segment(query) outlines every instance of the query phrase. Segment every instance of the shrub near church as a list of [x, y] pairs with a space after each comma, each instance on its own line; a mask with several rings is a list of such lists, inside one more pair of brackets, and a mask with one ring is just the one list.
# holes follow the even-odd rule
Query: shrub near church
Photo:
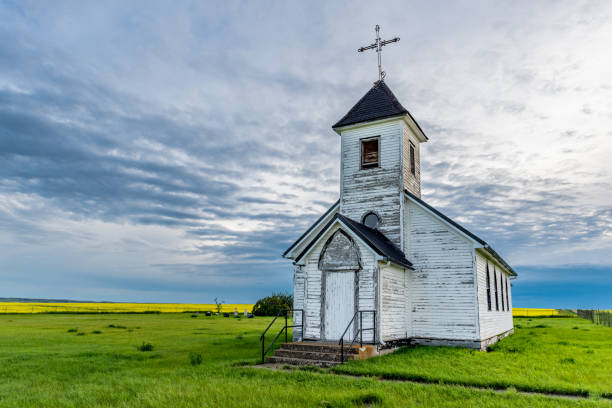
[[278, 293], [261, 299], [257, 301], [253, 308], [253, 315], [258, 316], [276, 316], [279, 312], [293, 308], [293, 295]]

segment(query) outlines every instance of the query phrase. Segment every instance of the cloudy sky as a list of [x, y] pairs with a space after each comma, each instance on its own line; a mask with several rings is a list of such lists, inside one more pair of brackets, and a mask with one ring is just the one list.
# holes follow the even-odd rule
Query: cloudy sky
[[330, 128], [371, 86], [377, 76], [376, 53], [356, 53], [357, 48], [374, 40], [374, 24], [380, 24], [383, 38], [402, 37], [382, 53], [389, 86], [419, 122], [431, 140], [422, 147], [423, 198], [491, 243], [520, 273], [513, 286], [515, 307], [612, 307], [612, 2], [576, 1], [542, 2], [305, 2], [24, 2], [0, 1], [0, 296], [167, 302], [210, 302], [217, 295], [227, 302], [251, 302], [270, 292], [291, 289], [292, 265], [279, 254], [339, 197], [339, 138]]

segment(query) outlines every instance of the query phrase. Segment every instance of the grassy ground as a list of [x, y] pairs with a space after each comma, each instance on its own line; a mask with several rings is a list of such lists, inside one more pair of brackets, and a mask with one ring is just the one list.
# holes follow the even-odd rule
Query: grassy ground
[[566, 393], [599, 394], [612, 396], [612, 328], [594, 325], [588, 321], [576, 318], [515, 318], [515, 334], [496, 344], [486, 353], [457, 348], [408, 347], [390, 355], [362, 362], [356, 362], [337, 367], [336, 371], [345, 373], [375, 375], [392, 378], [427, 380], [445, 383], [501, 387], [512, 386], [520, 390]]
[[[610, 407], [612, 403], [598, 399], [575, 401], [549, 397], [476, 390], [454, 386], [381, 382], [373, 378], [356, 379], [309, 371], [273, 371], [246, 365], [257, 362], [260, 344], [258, 338], [270, 319], [241, 319], [201, 316], [193, 319], [189, 314], [132, 315], [0, 315], [0, 407], [229, 407], [242, 406], [273, 407], [286, 406], [297, 407], [404, 406], [463, 407], [557, 407], [561, 406]], [[543, 329], [553, 336], [569, 331], [573, 335], [589, 333], [594, 337], [605, 336], [589, 323], [573, 320], [570, 324], [590, 329]], [[599, 374], [584, 374], [590, 376], [577, 381], [596, 381], [591, 386], [604, 390], [610, 388], [609, 377], [602, 379]], [[376, 366], [369, 361], [360, 363], [377, 369], [401, 363], [403, 357], [409, 360], [412, 349], [398, 354], [396, 360]], [[442, 365], [451, 358], [447, 349], [431, 349], [433, 354], [437, 351]], [[594, 354], [588, 355], [604, 364], [599, 353], [607, 349], [588, 343]], [[558, 360], [562, 358], [555, 349], [556, 356], [545, 360], [557, 367], [563, 366]], [[152, 351], [138, 351], [144, 342], [152, 344]], [[520, 325], [544, 324], [541, 318]], [[511, 364], [509, 360], [522, 353], [511, 353], [503, 364]], [[567, 342], [595, 341], [581, 338]], [[357, 369], [359, 364], [350, 364], [351, 370]], [[527, 328], [519, 331], [543, 330]], [[558, 347], [579, 347], [567, 344]], [[577, 365], [584, 361], [576, 357]], [[497, 351], [490, 355], [506, 353]]]

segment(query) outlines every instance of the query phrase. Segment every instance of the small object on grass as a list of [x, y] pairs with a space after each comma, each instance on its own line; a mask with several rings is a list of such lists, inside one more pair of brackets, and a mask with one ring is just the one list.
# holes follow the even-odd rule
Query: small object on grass
[[99, 330], [95, 330], [91, 332], [93, 333], [91, 334], [99, 334], [103, 333]]
[[249, 314], [248, 317], [249, 318], [254, 318], [254, 315], [253, 314]]
[[151, 343], [146, 342], [142, 342], [142, 344], [138, 346], [136, 346], [137, 350], [145, 352], [146, 351], [152, 351], [154, 347]]
[[358, 396], [353, 399], [353, 402], [357, 405], [368, 406], [376, 404], [380, 404], [383, 402], [383, 398], [379, 395], [371, 392], [366, 394]]
[[230, 316], [229, 313], [223, 313], [224, 318], [225, 317], [229, 317]]
[[201, 353], [193, 353], [193, 352], [189, 354], [189, 356], [191, 365], [195, 366], [201, 364], [203, 360]]
[[196, 314], [192, 314], [191, 317], [193, 318], [197, 318], [198, 316]]
[[79, 336], [83, 336], [86, 334], [84, 332], [80, 332], [75, 335]]
[[205, 312], [206, 316], [211, 316], [212, 314], [212, 312], [208, 311]]
[[67, 332], [70, 333], [76, 332], [79, 330], [76, 328], [70, 328], [72, 329], [68, 329]]

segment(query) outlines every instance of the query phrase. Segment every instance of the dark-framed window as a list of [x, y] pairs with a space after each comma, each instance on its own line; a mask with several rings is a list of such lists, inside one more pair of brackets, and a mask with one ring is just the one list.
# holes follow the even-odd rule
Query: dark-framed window
[[375, 229], [380, 225], [380, 218], [376, 213], [369, 211], [371, 212], [366, 213], [362, 219], [362, 224], [363, 224], [370, 228]]
[[416, 176], [416, 170], [415, 151], [415, 145], [410, 140], [410, 170], [412, 174]]
[[508, 277], [506, 277], [505, 280], [505, 284], [506, 302], [506, 311], [507, 311], [511, 310], [509, 308], [510, 299], [509, 301], [508, 283], [509, 285]]
[[501, 295], [500, 293], [501, 301], [501, 310], [503, 311], [507, 310], [505, 309], [504, 290], [504, 275], [502, 271], [500, 274], [500, 289]]
[[491, 298], [490, 273], [488, 263], [487, 261], [486, 268], [486, 280], [487, 300], [487, 305], [488, 311], [491, 311]]
[[496, 311], [499, 311], [499, 299], [498, 294], [497, 275], [496, 270], [494, 265], [493, 271], [494, 281], [495, 300], [496, 307]]
[[380, 167], [380, 137], [373, 137], [375, 138], [361, 139], [361, 169], [367, 169]]

